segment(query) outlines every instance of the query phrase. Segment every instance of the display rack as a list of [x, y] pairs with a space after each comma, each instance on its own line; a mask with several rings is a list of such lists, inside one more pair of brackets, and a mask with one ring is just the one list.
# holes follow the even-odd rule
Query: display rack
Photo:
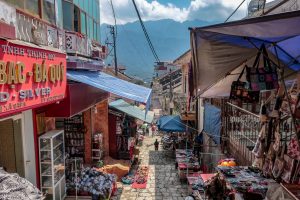
[[101, 133], [96, 133], [93, 135], [92, 144], [92, 159], [95, 163], [96, 162], [100, 161], [103, 157], [104, 152], [103, 151], [103, 134]]
[[74, 190], [76, 195], [78, 191], [77, 190], [76, 183], [78, 174], [83, 168], [84, 161], [83, 158], [70, 158], [66, 159], [66, 184], [68, 196], [72, 191], [74, 194]]
[[66, 153], [68, 153], [70, 158], [72, 158], [79, 157], [84, 158], [84, 150], [85, 146], [84, 137], [85, 129], [83, 121], [83, 116], [81, 115], [76, 115], [75, 117], [69, 118], [64, 119], [65, 140]]
[[65, 166], [64, 138], [64, 130], [52, 130], [39, 137], [39, 147], [40, 169], [41, 189], [43, 193], [47, 194], [46, 199], [59, 200], [65, 198], [66, 194]]

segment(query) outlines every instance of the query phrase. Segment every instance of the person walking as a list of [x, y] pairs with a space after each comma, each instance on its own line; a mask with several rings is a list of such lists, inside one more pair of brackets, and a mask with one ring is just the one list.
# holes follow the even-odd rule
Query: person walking
[[156, 139], [155, 143], [154, 141], [155, 151], [157, 151], [158, 150], [159, 144], [158, 140]]

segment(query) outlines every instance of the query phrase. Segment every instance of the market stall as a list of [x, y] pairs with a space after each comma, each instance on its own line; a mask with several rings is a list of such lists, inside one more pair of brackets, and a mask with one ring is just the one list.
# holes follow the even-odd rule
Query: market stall
[[[224, 124], [225, 129], [229, 126], [232, 130], [230, 134], [217, 136], [234, 145], [226, 149], [230, 153], [235, 153], [235, 157], [240, 160], [250, 161], [254, 167], [218, 167], [218, 191], [221, 196], [232, 196], [238, 199], [289, 199], [284, 192], [276, 193], [277, 188], [280, 191], [289, 190], [287, 187], [283, 189], [275, 180], [284, 184], [299, 184], [300, 152], [299, 143], [300, 133], [299, 128], [300, 118], [298, 114], [300, 96], [299, 90], [300, 80], [297, 74], [300, 68], [299, 59], [300, 52], [299, 43], [300, 28], [299, 30], [300, 11], [296, 11], [227, 23], [204, 27], [191, 29], [192, 66], [194, 79], [194, 94], [201, 98], [207, 97], [212, 98], [229, 98], [231, 106], [236, 108], [243, 107], [242, 112], [231, 112], [236, 119], [232, 121], [227, 120]], [[299, 79], [295, 84], [290, 85], [287, 80]], [[241, 149], [253, 153], [245, 154], [239, 153]], [[221, 114], [226, 117], [229, 113], [221, 110]], [[215, 190], [211, 190], [211, 195], [217, 194]], [[257, 108], [261, 107], [260, 112], [256, 112]], [[257, 106], [244, 107], [249, 104]], [[215, 134], [212, 139], [217, 139]], [[214, 142], [219, 143], [219, 139]]]

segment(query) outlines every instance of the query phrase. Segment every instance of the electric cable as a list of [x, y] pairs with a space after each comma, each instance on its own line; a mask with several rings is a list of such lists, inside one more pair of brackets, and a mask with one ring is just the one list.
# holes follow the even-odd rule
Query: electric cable
[[238, 6], [229, 16], [224, 22], [225, 23], [233, 16], [242, 5], [246, 0], [243, 0]]
[[154, 57], [157, 62], [160, 62], [160, 60], [157, 54], [151, 41], [147, 31], [143, 22], [140, 15], [139, 11], [135, 2], [135, 0], [132, 0], [133, 4], [135, 9], [140, 22], [142, 28], [147, 41], [150, 48]]

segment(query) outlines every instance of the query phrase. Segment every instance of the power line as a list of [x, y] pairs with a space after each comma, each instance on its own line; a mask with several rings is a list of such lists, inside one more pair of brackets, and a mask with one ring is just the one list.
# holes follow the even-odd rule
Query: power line
[[136, 5], [135, 0], [132, 0], [134, 6], [140, 22], [142, 28], [145, 36], [147, 40], [148, 43], [153, 55], [157, 62], [160, 62], [159, 58], [157, 54], [151, 41], [146, 29], [142, 20], [140, 14]]
[[246, 0], [243, 0], [238, 6], [230, 15], [224, 22], [224, 23], [228, 21], [237, 11], [242, 5]]

